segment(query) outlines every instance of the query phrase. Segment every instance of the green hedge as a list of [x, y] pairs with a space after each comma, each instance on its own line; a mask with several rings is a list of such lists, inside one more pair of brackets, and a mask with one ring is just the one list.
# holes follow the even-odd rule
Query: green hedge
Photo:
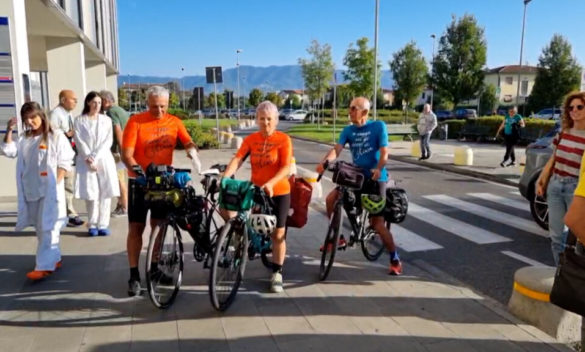
[[176, 116], [182, 120], [190, 119], [188, 118], [190, 117], [188, 112], [178, 108], [170, 108], [166, 111], [170, 114]]
[[[377, 110], [377, 118], [387, 123], [402, 123], [404, 120], [404, 112], [401, 110]], [[337, 109], [337, 119], [338, 123], [348, 123], [349, 119], [349, 113], [348, 109]], [[323, 119], [330, 125], [333, 121], [333, 109], [324, 109], [322, 115]], [[409, 111], [407, 117], [407, 123], [414, 123], [418, 120], [419, 113], [413, 111]], [[310, 117], [305, 118], [305, 122], [310, 122]], [[372, 113], [370, 110], [370, 119], [372, 119]], [[318, 114], [318, 112], [314, 110], [313, 114]]]
[[198, 121], [194, 120], [189, 120], [187, 121], [183, 121], [184, 124], [193, 141], [195, 142], [199, 149], [215, 149], [219, 148], [219, 143], [215, 134], [210, 133], [210, 129], [200, 126]]
[[[447, 120], [439, 123], [439, 127], [447, 123], [448, 127], [448, 139], [457, 139], [461, 137], [460, 134], [464, 128], [473, 128], [473, 126], [485, 126], [487, 131], [486, 138], [490, 138], [495, 137], [497, 130], [505, 118], [502, 116], [492, 116], [488, 117], [483, 117], [475, 119], [463, 120]], [[533, 141], [552, 130], [554, 127], [555, 122], [550, 120], [546, 120], [526, 118], [524, 120], [526, 125], [522, 132], [522, 140], [525, 142], [529, 142]], [[437, 128], [434, 133], [437, 138], [439, 135], [439, 128]]]

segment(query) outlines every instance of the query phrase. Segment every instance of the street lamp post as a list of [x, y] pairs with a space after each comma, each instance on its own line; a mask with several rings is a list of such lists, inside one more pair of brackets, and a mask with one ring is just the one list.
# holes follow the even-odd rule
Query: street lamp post
[[239, 58], [239, 54], [244, 50], [240, 49], [236, 49], [236, 56], [237, 60], [236, 64], [237, 68], [237, 114], [238, 122], [240, 119], [240, 71]]
[[[435, 46], [436, 36], [435, 34], [431, 34], [430, 36], [433, 40], [432, 43], [432, 49], [431, 68], [431, 78], [434, 71], [435, 51]], [[432, 83], [432, 77], [431, 79], [431, 109], [434, 108], [434, 86]]]
[[184, 69], [185, 68], [181, 67], [181, 86], [182, 104], [183, 110], [186, 110], [186, 108], [184, 92], [185, 87], [184, 86]]
[[533, 0], [523, 0], [524, 4], [523, 18], [522, 27], [521, 42], [520, 55], [518, 73], [517, 92], [516, 99], [516, 103], [517, 107], [519, 105], [520, 89], [520, 82], [522, 66], [523, 48], [524, 36], [525, 28], [525, 24], [527, 5]]
[[373, 116], [375, 121], [377, 118], [377, 91], [378, 81], [377, 58], [378, 36], [378, 24], [379, 4], [379, 0], [376, 0], [375, 5], [375, 28], [374, 51], [374, 83], [373, 106]]

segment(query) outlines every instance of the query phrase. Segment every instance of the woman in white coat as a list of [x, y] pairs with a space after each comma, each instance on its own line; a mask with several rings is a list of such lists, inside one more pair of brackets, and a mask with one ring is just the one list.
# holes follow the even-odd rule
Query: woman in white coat
[[116, 165], [110, 149], [113, 139], [112, 124], [110, 118], [100, 113], [101, 109], [101, 98], [97, 92], [92, 91], [85, 98], [82, 115], [76, 118], [74, 124], [74, 135], [78, 153], [76, 161], [76, 170], [75, 197], [86, 200], [88, 214], [89, 236], [106, 236], [110, 234], [109, 226], [111, 209], [111, 197], [119, 197], [119, 188]]
[[50, 275], [61, 266], [60, 237], [60, 231], [67, 221], [64, 185], [63, 181], [65, 174], [72, 169], [74, 154], [69, 141], [64, 134], [59, 132], [53, 133], [47, 116], [39, 104], [35, 102], [28, 102], [23, 105], [20, 112], [24, 131], [15, 143], [12, 135], [17, 123], [16, 117], [9, 120], [5, 137], [3, 142], [0, 146], [0, 153], [13, 159], [18, 156], [16, 172], [18, 207], [18, 216], [15, 230], [20, 231], [29, 226], [35, 227], [38, 240], [35, 269], [26, 275], [30, 280], [40, 280]]

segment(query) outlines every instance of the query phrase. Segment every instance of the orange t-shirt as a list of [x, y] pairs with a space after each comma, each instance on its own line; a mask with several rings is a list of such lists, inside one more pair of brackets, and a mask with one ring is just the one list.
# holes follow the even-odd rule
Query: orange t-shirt
[[[283, 166], [291, 164], [292, 152], [292, 144], [289, 136], [276, 130], [272, 135], [265, 137], [259, 132], [253, 133], [245, 138], [240, 148], [236, 153], [236, 157], [243, 158], [249, 151], [252, 174], [251, 182], [258, 186], [262, 186], [273, 177]], [[276, 183], [273, 188], [274, 196], [284, 195], [290, 193], [290, 185], [287, 176]]]
[[[168, 114], [159, 119], [155, 118], [148, 111], [135, 115], [130, 118], [123, 132], [123, 148], [134, 148], [134, 158], [139, 165], [145, 170], [151, 162], [159, 165], [172, 165], [173, 153], [178, 138], [184, 145], [192, 141], [190, 136], [180, 119], [172, 115]], [[131, 170], [128, 169], [130, 176], [135, 176]]]

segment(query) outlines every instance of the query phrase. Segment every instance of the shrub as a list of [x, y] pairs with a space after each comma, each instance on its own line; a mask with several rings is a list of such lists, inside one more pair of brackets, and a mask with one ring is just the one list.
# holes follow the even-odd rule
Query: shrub
[[176, 116], [182, 120], [185, 120], [190, 118], [189, 115], [190, 114], [182, 109], [176, 108], [170, 108], [166, 111], [170, 114]]

